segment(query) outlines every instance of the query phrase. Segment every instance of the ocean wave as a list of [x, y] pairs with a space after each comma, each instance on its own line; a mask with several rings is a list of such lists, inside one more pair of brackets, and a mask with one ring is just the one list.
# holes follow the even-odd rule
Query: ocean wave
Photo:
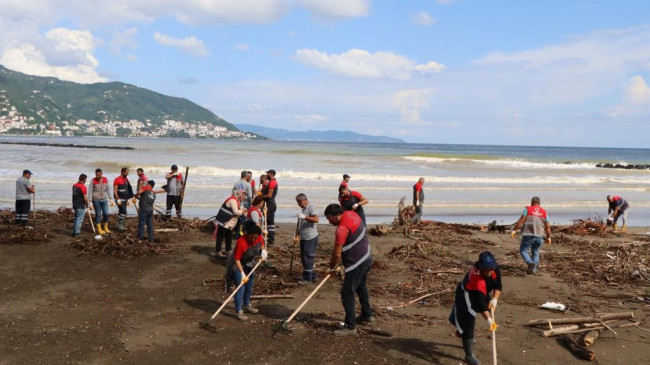
[[472, 164], [480, 164], [498, 167], [525, 169], [596, 169], [595, 163], [591, 163], [549, 162], [535, 162], [518, 159], [486, 158], [473, 158], [469, 156], [460, 157], [456, 156], [452, 157], [434, 157], [426, 156], [412, 155], [410, 156], [402, 156], [403, 159], [416, 162], [437, 163]]

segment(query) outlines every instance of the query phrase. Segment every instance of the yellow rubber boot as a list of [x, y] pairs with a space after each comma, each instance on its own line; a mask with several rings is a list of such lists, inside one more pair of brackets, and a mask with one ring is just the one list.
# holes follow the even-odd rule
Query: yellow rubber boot
[[617, 223], [614, 223], [612, 227], [615, 232], [617, 229]]
[[104, 222], [103, 225], [104, 232], [107, 234], [109, 234], [112, 232], [109, 230], [108, 223], [109, 222]]
[[622, 233], [626, 233], [627, 226], [625, 225], [627, 224], [624, 224], [621, 229], [620, 232]]
[[101, 223], [97, 223], [99, 224], [96, 224], [97, 233], [100, 235], [102, 235], [106, 233], [102, 228]]

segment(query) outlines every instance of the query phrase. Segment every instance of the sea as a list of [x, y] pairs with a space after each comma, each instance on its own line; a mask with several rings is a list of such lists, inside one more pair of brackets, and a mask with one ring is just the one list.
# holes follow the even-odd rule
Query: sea
[[[33, 171], [37, 208], [54, 209], [71, 206], [71, 188], [81, 172], [93, 177], [95, 168], [101, 168], [110, 181], [118, 176], [122, 166], [131, 168], [131, 182], [136, 182], [135, 169], [139, 167], [160, 186], [165, 185], [164, 176], [175, 163], [182, 173], [189, 166], [187, 188], [183, 207], [184, 215], [205, 218], [213, 217], [243, 170], [251, 170], [256, 181], [269, 168], [277, 171], [278, 188], [276, 221], [282, 223], [294, 222], [298, 208], [294, 197], [299, 193], [305, 193], [321, 214], [329, 203], [337, 203], [338, 187], [345, 172], [351, 176], [349, 186], [370, 200], [365, 207], [368, 223], [390, 223], [395, 216], [400, 199], [406, 197], [407, 205], [412, 203], [412, 188], [420, 176], [425, 178], [424, 219], [448, 222], [485, 224], [495, 221], [500, 224], [510, 224], [516, 221], [533, 196], [539, 196], [553, 224], [568, 224], [573, 220], [608, 216], [606, 196], [610, 194], [624, 197], [630, 203], [629, 226], [650, 227], [650, 171], [597, 168], [596, 163], [650, 164], [650, 149], [559, 147], [494, 146], [490, 145], [359, 143], [123, 138], [99, 137], [32, 137], [2, 136], [0, 141], [72, 144], [132, 147], [136, 150], [92, 149], [0, 144], [0, 209], [14, 209], [15, 182], [24, 168]], [[157, 205], [165, 206], [164, 194], [157, 199]]]

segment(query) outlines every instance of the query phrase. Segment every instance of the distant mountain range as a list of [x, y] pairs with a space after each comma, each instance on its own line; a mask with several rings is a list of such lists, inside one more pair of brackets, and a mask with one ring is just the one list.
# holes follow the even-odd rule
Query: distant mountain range
[[350, 131], [337, 131], [333, 130], [321, 131], [312, 130], [304, 131], [293, 131], [276, 128], [272, 128], [249, 124], [235, 124], [240, 130], [261, 135], [274, 140], [289, 141], [312, 141], [335, 142], [357, 142], [380, 143], [406, 143], [402, 139], [384, 136], [376, 136], [366, 135]]

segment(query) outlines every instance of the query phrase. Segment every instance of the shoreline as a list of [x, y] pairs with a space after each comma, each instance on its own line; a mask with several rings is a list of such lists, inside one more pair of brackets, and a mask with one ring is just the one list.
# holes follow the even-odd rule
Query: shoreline
[[52, 147], [75, 148], [98, 149], [125, 150], [137, 150], [133, 147], [121, 146], [112, 146], [90, 145], [82, 145], [70, 143], [69, 144], [57, 143], [31, 142], [18, 142], [0, 141], [0, 144], [13, 145], [22, 145], [44, 147]]

